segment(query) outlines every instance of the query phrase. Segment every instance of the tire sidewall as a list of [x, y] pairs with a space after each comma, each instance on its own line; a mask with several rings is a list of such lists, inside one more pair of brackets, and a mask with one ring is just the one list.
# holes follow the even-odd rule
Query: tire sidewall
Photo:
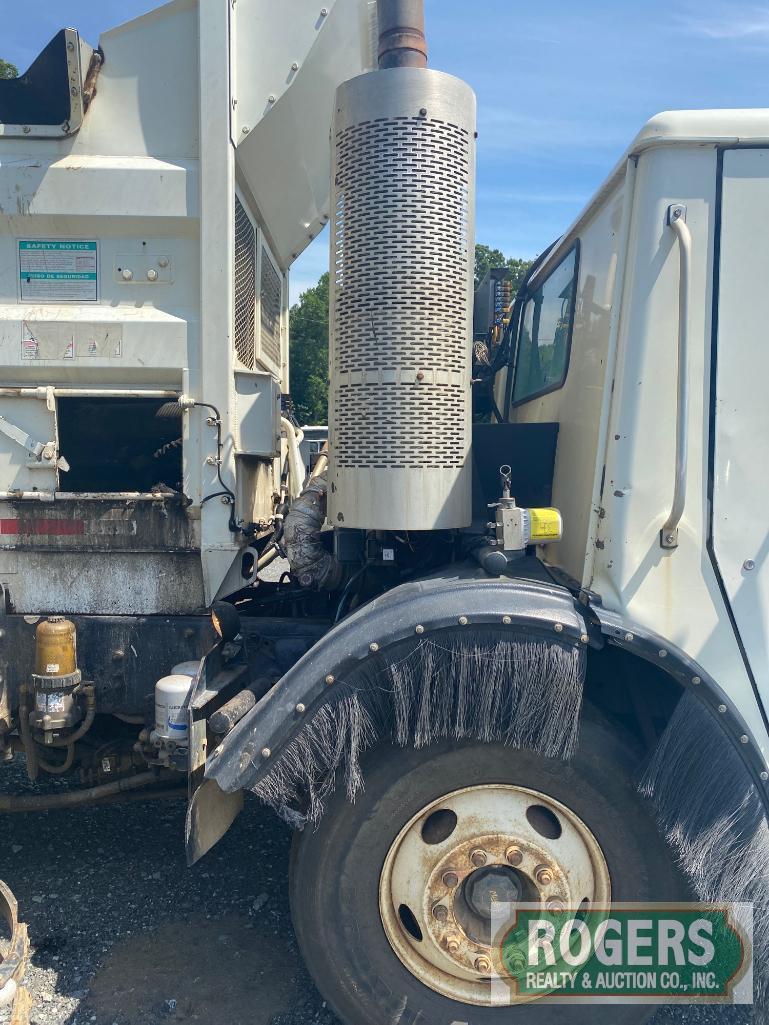
[[298, 836], [292, 856], [292, 911], [299, 941], [314, 980], [339, 1016], [351, 1025], [373, 1025], [396, 1020], [399, 1025], [454, 1025], [495, 1025], [504, 1021], [513, 1025], [601, 1025], [638, 1025], [654, 1009], [625, 1005], [571, 1007], [546, 1003], [515, 1008], [476, 1007], [451, 1001], [419, 982], [398, 959], [385, 934], [379, 911], [379, 881], [385, 859], [400, 830], [427, 806], [454, 791], [485, 784], [516, 785], [544, 793], [565, 805], [585, 822], [601, 846], [610, 871], [613, 901], [671, 901], [681, 898], [681, 890], [664, 843], [633, 784], [626, 752], [611, 733], [597, 723], [583, 722], [579, 752], [569, 764], [528, 751], [518, 751], [499, 745], [447, 742], [422, 750], [381, 747], [370, 753], [365, 765], [366, 790], [352, 805], [341, 791], [330, 797], [322, 823]]

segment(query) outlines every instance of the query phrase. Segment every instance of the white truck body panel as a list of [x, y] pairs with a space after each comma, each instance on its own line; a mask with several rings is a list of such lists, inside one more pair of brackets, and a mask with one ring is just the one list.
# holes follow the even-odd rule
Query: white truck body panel
[[[270, 3], [244, 0], [236, 5], [176, 0], [106, 33], [100, 42], [104, 57], [94, 97], [78, 131], [60, 138], [41, 133], [0, 135], [0, 375], [2, 387], [40, 389], [39, 393], [0, 396], [0, 416], [43, 441], [57, 443], [55, 424], [63, 399], [75, 388], [114, 398], [118, 392], [186, 394], [221, 413], [223, 448], [218, 454], [210, 409], [193, 408], [178, 424], [184, 442], [181, 472], [193, 548], [184, 568], [156, 567], [167, 579], [159, 605], [147, 590], [131, 586], [136, 553], [117, 554], [101, 589], [73, 588], [63, 549], [56, 555], [60, 568], [41, 573], [38, 558], [18, 544], [21, 493], [35, 492], [64, 515], [63, 497], [72, 491], [108, 499], [99, 486], [70, 488], [66, 470], [49, 458], [31, 466], [28, 452], [8, 433], [0, 431], [0, 519], [10, 524], [0, 547], [0, 582], [19, 611], [163, 613], [195, 609], [235, 581], [238, 586], [243, 538], [230, 530], [230, 506], [207, 498], [226, 486], [236, 494], [236, 518], [247, 523], [269, 519], [281, 461], [280, 394], [288, 391], [288, 267], [327, 221], [330, 185], [328, 134], [336, 86], [374, 65], [370, 0], [330, 0], [322, 17], [315, 2], [296, 0], [290, 19], [270, 15]], [[66, 295], [22, 276], [30, 267], [21, 244], [61, 243], [96, 242], [96, 282]], [[243, 327], [236, 316], [235, 190], [253, 230], [250, 327], [253, 337], [240, 349]], [[93, 445], [116, 446], [101, 426], [93, 431]], [[56, 452], [77, 469], [78, 453]], [[99, 516], [83, 514], [87, 535]], [[150, 558], [163, 565], [160, 551]]]
[[723, 156], [723, 190], [721, 203], [720, 272], [717, 300], [716, 373], [715, 389], [716, 413], [713, 479], [713, 543], [714, 555], [743, 644], [765, 704], [769, 704], [769, 538], [767, 510], [769, 506], [769, 479], [766, 466], [769, 413], [766, 385], [769, 380], [769, 289], [769, 238], [764, 228], [769, 216], [769, 148], [728, 149]]

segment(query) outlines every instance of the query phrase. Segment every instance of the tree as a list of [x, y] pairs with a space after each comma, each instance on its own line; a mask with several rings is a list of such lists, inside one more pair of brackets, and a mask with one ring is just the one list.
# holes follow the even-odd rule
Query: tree
[[499, 249], [493, 249], [485, 245], [477, 244], [475, 252], [475, 287], [477, 288], [488, 271], [493, 268], [508, 267], [509, 275], [515, 293], [522, 283], [526, 273], [531, 265], [532, 261], [511, 257], [507, 258]]
[[[328, 344], [329, 276], [326, 272], [320, 279], [317, 285], [306, 290], [290, 310], [290, 366], [291, 390], [297, 417], [304, 424], [324, 424], [328, 422]], [[502, 251], [478, 244], [475, 255], [475, 274], [476, 286], [490, 267], [508, 267], [514, 293], [532, 262], [515, 258], [506, 258]]]
[[329, 275], [327, 271], [320, 279], [317, 285], [302, 293], [298, 302], [290, 309], [290, 364], [291, 390], [298, 419], [305, 424], [324, 424], [328, 422], [328, 328], [329, 306]]
[[18, 77], [19, 73], [17, 68], [15, 65], [0, 58], [0, 79], [10, 79]]

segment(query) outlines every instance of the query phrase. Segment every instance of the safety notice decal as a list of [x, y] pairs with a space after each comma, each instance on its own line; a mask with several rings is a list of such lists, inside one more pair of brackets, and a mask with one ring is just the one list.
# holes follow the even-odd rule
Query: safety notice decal
[[98, 243], [94, 241], [68, 240], [23, 240], [18, 242], [18, 251], [20, 286], [20, 297], [22, 301], [29, 300], [43, 302], [77, 301], [81, 302], [98, 301]]

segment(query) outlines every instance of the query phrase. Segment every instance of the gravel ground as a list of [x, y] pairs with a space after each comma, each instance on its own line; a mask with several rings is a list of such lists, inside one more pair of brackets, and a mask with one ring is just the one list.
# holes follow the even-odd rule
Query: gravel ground
[[[32, 1025], [323, 1025], [340, 1025], [318, 995], [301, 963], [291, 927], [287, 896], [286, 870], [290, 841], [289, 829], [252, 800], [224, 838], [195, 868], [187, 869], [183, 849], [185, 801], [173, 800], [9, 816], [4, 819], [0, 873], [16, 894], [31, 936], [32, 956], [25, 983], [34, 998]], [[746, 1008], [689, 1008], [659, 1012], [653, 1025], [760, 1025]], [[0, 791], [30, 790], [21, 763], [0, 774]]]

